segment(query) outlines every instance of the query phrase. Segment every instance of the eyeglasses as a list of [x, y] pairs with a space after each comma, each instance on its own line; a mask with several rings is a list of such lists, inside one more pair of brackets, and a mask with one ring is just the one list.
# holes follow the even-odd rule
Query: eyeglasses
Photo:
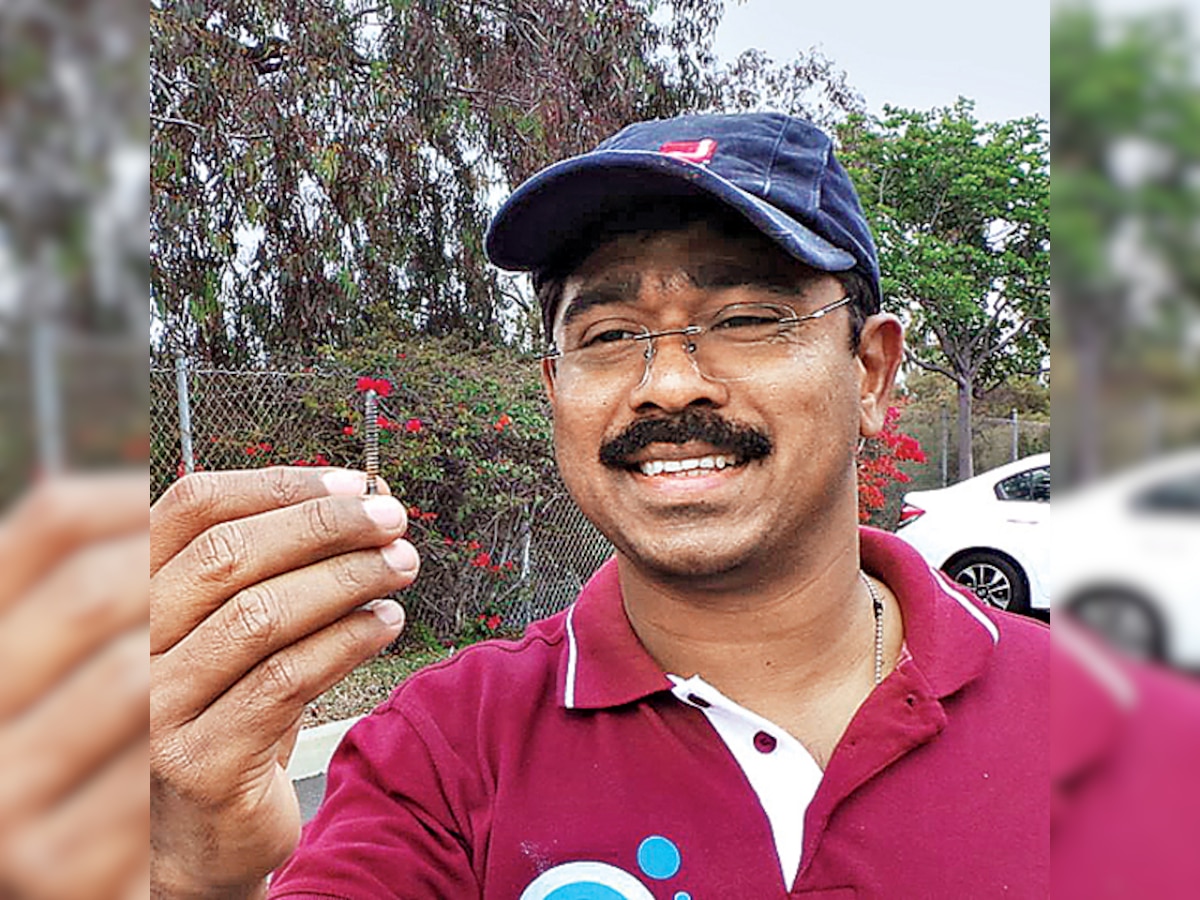
[[810, 313], [798, 316], [790, 306], [770, 303], [742, 303], [725, 306], [699, 323], [676, 329], [651, 331], [640, 323], [621, 317], [590, 318], [585, 316], [567, 325], [562, 350], [552, 349], [539, 358], [555, 361], [554, 377], [559, 378], [574, 374], [604, 377], [630, 376], [644, 364], [643, 377], [648, 375], [659, 338], [679, 336], [694, 365], [706, 377], [722, 381], [745, 380], [761, 367], [782, 357], [793, 342], [793, 330], [799, 325], [821, 319], [852, 301], [846, 296]]

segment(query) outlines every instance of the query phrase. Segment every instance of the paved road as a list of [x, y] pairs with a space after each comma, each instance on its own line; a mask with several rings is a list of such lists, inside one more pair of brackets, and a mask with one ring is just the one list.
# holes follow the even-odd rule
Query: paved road
[[308, 822], [314, 815], [323, 797], [325, 788], [325, 774], [320, 774], [294, 782], [299, 799], [303, 821]]

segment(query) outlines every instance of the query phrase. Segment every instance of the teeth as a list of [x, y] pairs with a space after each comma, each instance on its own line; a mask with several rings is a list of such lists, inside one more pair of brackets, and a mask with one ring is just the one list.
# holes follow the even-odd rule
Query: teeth
[[681, 460], [651, 460], [641, 463], [639, 468], [643, 475], [654, 476], [664, 473], [679, 474], [685, 477], [695, 477], [705, 474], [705, 470], [720, 470], [736, 464], [736, 460], [732, 457], [724, 455], [717, 455]]

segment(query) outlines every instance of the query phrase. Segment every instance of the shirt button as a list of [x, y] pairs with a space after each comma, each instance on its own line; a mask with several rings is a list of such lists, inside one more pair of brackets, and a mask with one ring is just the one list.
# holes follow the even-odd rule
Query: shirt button
[[753, 738], [753, 744], [758, 751], [765, 754], [771, 753], [777, 747], [777, 741], [773, 736], [763, 731], [758, 731]]
[[700, 708], [709, 708], [711, 704], [703, 698], [693, 693], [687, 696], [689, 702]]

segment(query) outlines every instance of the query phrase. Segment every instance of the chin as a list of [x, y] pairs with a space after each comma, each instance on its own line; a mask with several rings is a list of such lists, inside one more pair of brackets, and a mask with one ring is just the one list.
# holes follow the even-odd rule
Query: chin
[[613, 535], [608, 537], [627, 561], [645, 574], [672, 581], [713, 580], [743, 572], [757, 573], [761, 567], [755, 563], [756, 549], [763, 545], [756, 542], [739, 542], [741, 546], [731, 544], [727, 531], [715, 534], [710, 532], [703, 536], [661, 534], [642, 538], [625, 535]]

